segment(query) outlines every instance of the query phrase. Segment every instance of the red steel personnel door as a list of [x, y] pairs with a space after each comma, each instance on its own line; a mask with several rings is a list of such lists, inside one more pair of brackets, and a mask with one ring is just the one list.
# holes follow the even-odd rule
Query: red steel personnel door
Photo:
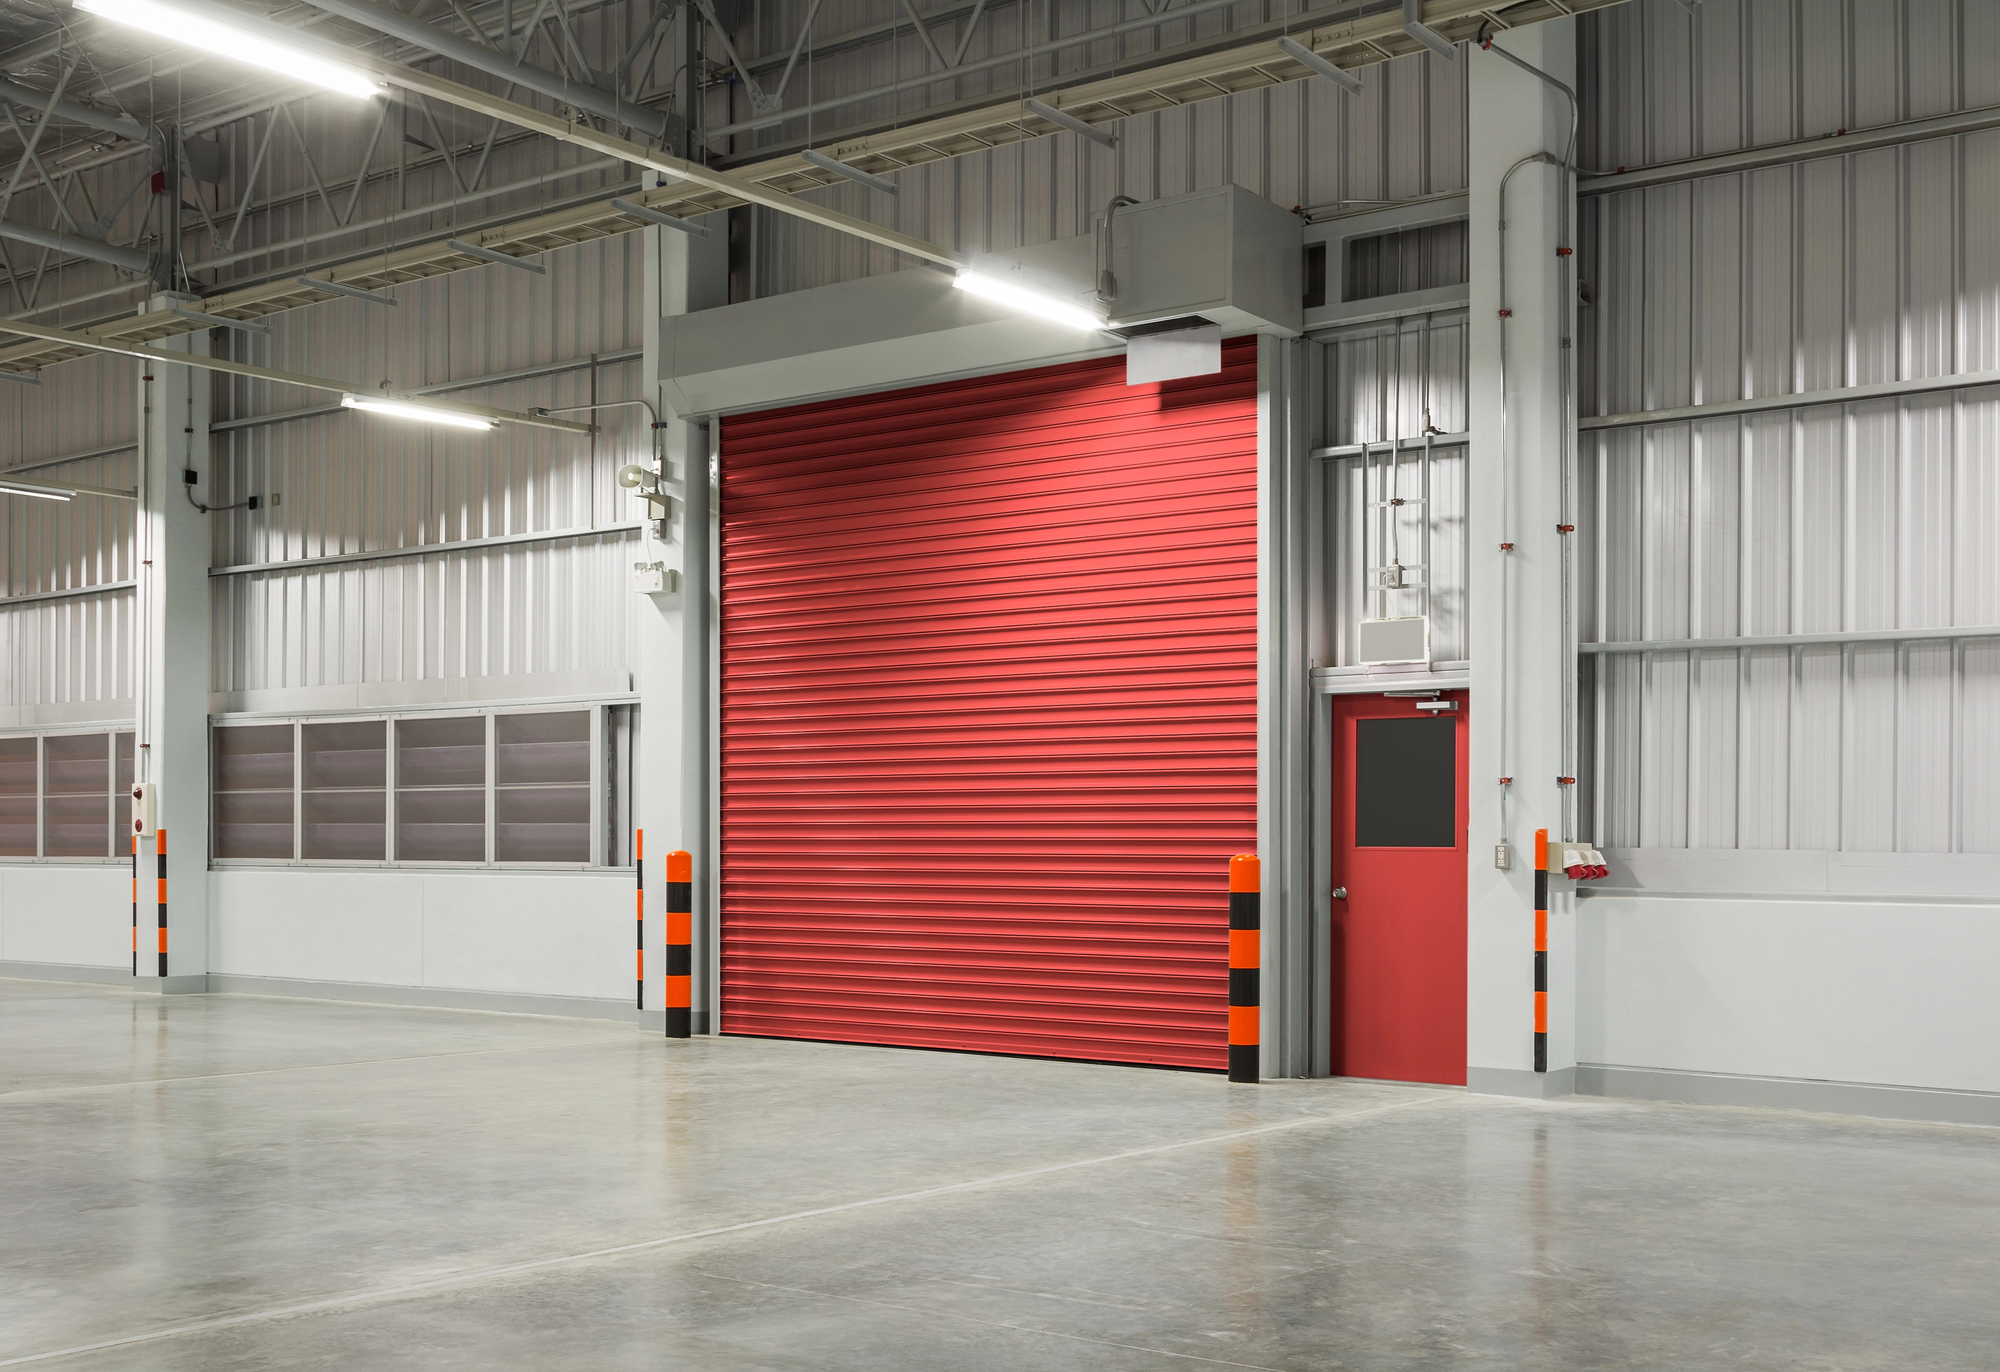
[[1456, 712], [1420, 711], [1417, 700], [1376, 695], [1334, 696], [1333, 723], [1332, 1071], [1335, 1075], [1459, 1085], [1465, 1083], [1468, 841], [1466, 695], [1448, 691], [1440, 699], [1457, 705]]

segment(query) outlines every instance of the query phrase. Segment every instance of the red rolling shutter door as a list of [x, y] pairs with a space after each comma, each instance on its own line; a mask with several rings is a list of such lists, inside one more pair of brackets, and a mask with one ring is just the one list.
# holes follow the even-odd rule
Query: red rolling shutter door
[[1246, 340], [1228, 345], [1220, 375], [1127, 388], [1121, 359], [1055, 367], [731, 418], [722, 440], [722, 1031], [1217, 1068], [1226, 1062], [1226, 858], [1255, 846], [1255, 347]]

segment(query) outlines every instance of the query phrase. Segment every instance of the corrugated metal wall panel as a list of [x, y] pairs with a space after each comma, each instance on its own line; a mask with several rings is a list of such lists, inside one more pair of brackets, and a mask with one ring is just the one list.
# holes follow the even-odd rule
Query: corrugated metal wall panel
[[1255, 844], [1255, 348], [1232, 343], [1222, 376], [1127, 388], [1118, 358], [725, 420], [722, 442], [722, 1029], [737, 1032], [1209, 1067], [1224, 1065], [1226, 858]]
[[[2000, 136], [1990, 131], [1585, 200], [1582, 251], [1596, 306], [1584, 311], [1584, 413], [1612, 413], [1924, 377], [2000, 365]], [[2000, 559], [1987, 532], [2000, 517], [1992, 474], [2000, 396], [1978, 390], [1586, 436], [1582, 481], [1598, 525], [1586, 547], [1585, 639], [1620, 641], [2000, 625]], [[1927, 852], [1997, 851], [1985, 774], [1998, 769], [1991, 640], [1655, 653], [1595, 663], [1587, 705], [1598, 744], [1595, 836], [1600, 844]], [[1640, 0], [1584, 18], [1585, 163], [1612, 167], [1784, 141], [2000, 101], [2000, 91], [1961, 35], [2000, 32], [1994, 0], [1891, 0], [1806, 13], [1781, 0], [1711, 0], [1691, 16], [1670, 0]]]
[[[38, 706], [82, 707], [102, 701], [101, 719], [129, 715], [133, 690], [129, 649], [133, 595], [130, 590], [0, 607], [0, 707], [29, 711]], [[83, 496], [66, 503], [0, 495], [0, 598], [108, 584], [133, 579], [135, 502]], [[135, 434], [137, 364], [125, 358], [88, 357], [47, 368], [38, 388], [0, 383], [0, 434], [5, 434], [9, 467], [129, 443]], [[130, 489], [136, 485], [136, 453], [130, 450], [38, 469], [26, 474], [36, 479]]]
[[[1460, 443], [1433, 446], [1428, 507], [1408, 505], [1396, 510], [1397, 552], [1407, 566], [1428, 560], [1429, 598], [1416, 585], [1380, 596], [1366, 567], [1380, 565], [1387, 530], [1363, 529], [1369, 510], [1392, 489], [1387, 449], [1375, 453], [1369, 464], [1354, 456], [1329, 459], [1325, 515], [1330, 539], [1327, 640], [1331, 646], [1330, 666], [1354, 666], [1355, 625], [1366, 617], [1430, 614], [1433, 660], [1458, 662], [1469, 656], [1466, 567], [1466, 448]], [[1403, 440], [1393, 492], [1412, 500], [1422, 491], [1425, 430], [1462, 434], [1467, 427], [1468, 356], [1464, 313], [1446, 312], [1342, 330], [1319, 338], [1324, 381], [1319, 391], [1325, 411], [1317, 427], [1325, 447]], [[1464, 281], [1463, 255], [1452, 253], [1448, 262], [1437, 263], [1436, 285]]]
[[[1465, 185], [1464, 62], [1446, 62], [1423, 53], [1372, 68], [1362, 96], [1348, 99], [1320, 80], [1249, 92], [1124, 119], [1115, 126], [1121, 145], [1113, 152], [1066, 133], [899, 172], [896, 198], [851, 185], [807, 193], [807, 199], [971, 251], [991, 251], [1085, 233], [1115, 194], [1151, 199], [1233, 183], [1289, 208], [1429, 195], [1459, 190]], [[777, 295], [909, 266], [897, 254], [766, 209], [756, 209], [756, 294]], [[936, 212], [949, 203], [957, 215]]]
[[[217, 578], [212, 626], [213, 690], [225, 692], [617, 668], [627, 663], [626, 533], [602, 537]], [[634, 519], [632, 500], [614, 483], [617, 468], [650, 452], [646, 411], [621, 407], [596, 416], [604, 431], [592, 438], [515, 425], [473, 435], [339, 412], [223, 432], [214, 444], [225, 500], [279, 493], [283, 503], [215, 518], [215, 563], [227, 567], [596, 526]], [[400, 286], [397, 309], [341, 300], [274, 317], [272, 337], [236, 344], [245, 361], [339, 378], [414, 387], [634, 349], [642, 330], [639, 236], [626, 235], [544, 255], [545, 278], [498, 266]], [[637, 397], [640, 363], [630, 360], [460, 392], [454, 398], [516, 410]], [[328, 402], [325, 394], [232, 379], [221, 384], [217, 418], [283, 413]]]

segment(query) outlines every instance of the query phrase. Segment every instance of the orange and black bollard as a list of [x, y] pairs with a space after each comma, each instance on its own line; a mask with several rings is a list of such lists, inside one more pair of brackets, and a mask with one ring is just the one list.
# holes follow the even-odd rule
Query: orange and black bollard
[[636, 961], [635, 965], [636, 985], [635, 1008], [643, 1011], [644, 1001], [644, 905], [643, 856], [643, 829], [634, 829], [634, 848], [636, 891]]
[[1533, 1070], [1537, 1073], [1547, 1073], [1548, 910], [1549, 894], [1548, 849], [1548, 830], [1536, 830], [1534, 890]]
[[687, 1038], [691, 1036], [691, 963], [692, 857], [687, 851], [677, 850], [667, 854], [665, 901], [666, 930], [665, 941], [665, 1032], [668, 1037]]
[[157, 875], [158, 887], [157, 899], [158, 931], [158, 975], [163, 979], [168, 976], [168, 904], [167, 881], [167, 834], [164, 828], [156, 830]]
[[1254, 1083], [1260, 1081], [1260, 931], [1261, 927], [1260, 864], [1256, 855], [1242, 854], [1232, 858], [1229, 865], [1229, 981], [1228, 1081]]
[[139, 837], [135, 832], [131, 837], [131, 942], [132, 976], [138, 976], [138, 910], [137, 891], [138, 887]]

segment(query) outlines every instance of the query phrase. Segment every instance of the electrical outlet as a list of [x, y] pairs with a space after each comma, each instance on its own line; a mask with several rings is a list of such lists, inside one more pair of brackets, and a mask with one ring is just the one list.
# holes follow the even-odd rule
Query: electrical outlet
[[1496, 845], [1494, 851], [1494, 867], [1501, 871], [1511, 871], [1511, 846], [1507, 843], [1503, 842]]

